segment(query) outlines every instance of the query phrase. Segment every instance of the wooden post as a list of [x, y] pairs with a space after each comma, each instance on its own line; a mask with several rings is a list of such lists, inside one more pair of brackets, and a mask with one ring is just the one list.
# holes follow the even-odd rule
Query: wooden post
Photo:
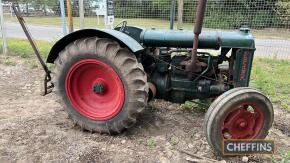
[[183, 27], [183, 11], [184, 1], [182, 0], [178, 0], [178, 20], [177, 29], [182, 29]]
[[72, 15], [71, 4], [71, 0], [67, 0], [67, 8], [68, 18], [69, 32], [72, 33], [73, 31], [73, 20]]
[[2, 37], [2, 46], [3, 54], [6, 54], [7, 52], [7, 43], [5, 30], [4, 26], [4, 22], [3, 9], [2, 0], [0, 0], [0, 22]]
[[97, 25], [101, 24], [100, 23], [100, 17], [101, 16], [97, 15]]
[[84, 1], [83, 0], [79, 0], [79, 9], [80, 23], [80, 29], [84, 29]]

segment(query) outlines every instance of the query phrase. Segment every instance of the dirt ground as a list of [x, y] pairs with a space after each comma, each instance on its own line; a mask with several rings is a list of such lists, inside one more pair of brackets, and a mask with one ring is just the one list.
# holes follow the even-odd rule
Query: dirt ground
[[[197, 108], [183, 110], [178, 105], [163, 101], [154, 101], [150, 103], [145, 112], [134, 127], [117, 136], [101, 135], [97, 133], [92, 133], [81, 130], [79, 127], [74, 125], [63, 109], [56, 101], [55, 95], [51, 94], [44, 97], [40, 96], [40, 92], [42, 84], [42, 72], [40, 68], [34, 69], [30, 68], [23, 59], [16, 57], [9, 57], [16, 62], [16, 65], [8, 65], [3, 63], [5, 56], [0, 56], [0, 162], [111, 162], [187, 162], [195, 158], [186, 154], [181, 152], [181, 150], [216, 160], [225, 160], [228, 162], [242, 162], [241, 157], [222, 158], [214, 155], [213, 151], [207, 143], [202, 127], [205, 112]], [[290, 113], [287, 113], [275, 105], [275, 123], [269, 134], [268, 139], [272, 139], [276, 140], [278, 150], [290, 150]], [[249, 156], [249, 162], [270, 162], [272, 157], [262, 156]]]

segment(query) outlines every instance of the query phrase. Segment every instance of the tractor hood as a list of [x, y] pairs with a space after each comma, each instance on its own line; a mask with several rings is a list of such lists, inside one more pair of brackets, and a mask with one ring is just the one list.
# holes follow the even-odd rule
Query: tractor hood
[[[255, 49], [255, 42], [253, 37], [248, 28], [242, 28], [238, 31], [232, 32], [204, 32], [200, 35], [199, 40], [199, 49], [208, 49], [231, 48], [240, 48]], [[180, 31], [166, 30], [159, 30], [151, 29], [149, 30], [143, 30], [140, 36], [140, 42], [143, 43], [143, 46], [154, 47], [172, 47], [189, 48], [193, 48], [193, 41], [194, 35], [192, 31], [178, 30]]]

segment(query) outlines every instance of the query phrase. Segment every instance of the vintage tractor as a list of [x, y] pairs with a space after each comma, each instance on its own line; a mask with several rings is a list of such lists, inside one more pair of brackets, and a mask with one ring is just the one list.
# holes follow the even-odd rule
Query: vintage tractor
[[[255, 41], [248, 28], [242, 28], [238, 31], [232, 32], [207, 32], [201, 33], [206, 4], [206, 0], [200, 0], [197, 11], [197, 15], [194, 32], [182, 30], [176, 31], [172, 30], [144, 29], [127, 25], [126, 20], [112, 30], [106, 29], [90, 29], [80, 30], [70, 34], [61, 39], [53, 46], [47, 59], [47, 63], [54, 63], [55, 67], [51, 74], [53, 86], [71, 119], [80, 126], [86, 130], [110, 134], [119, 133], [135, 124], [139, 114], [143, 111], [149, 101], [154, 98], [167, 100], [176, 103], [183, 103], [188, 100], [197, 99], [210, 99], [214, 100], [206, 113], [204, 122], [206, 137], [209, 143], [217, 152], [221, 152], [222, 139], [265, 139], [273, 122], [273, 107], [268, 98], [257, 90], [248, 87], [250, 79], [251, 70], [255, 49]], [[45, 83], [50, 82], [50, 74], [48, 70]], [[214, 55], [205, 50], [216, 50]], [[199, 49], [205, 49], [202, 53]]]

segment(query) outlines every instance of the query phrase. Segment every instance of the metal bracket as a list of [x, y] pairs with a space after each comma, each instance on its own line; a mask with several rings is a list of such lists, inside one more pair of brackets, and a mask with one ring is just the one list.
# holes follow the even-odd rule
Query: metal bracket
[[51, 77], [46, 74], [44, 78], [44, 91], [40, 94], [43, 96], [44, 96], [51, 93], [54, 87], [54, 85], [51, 81]]

